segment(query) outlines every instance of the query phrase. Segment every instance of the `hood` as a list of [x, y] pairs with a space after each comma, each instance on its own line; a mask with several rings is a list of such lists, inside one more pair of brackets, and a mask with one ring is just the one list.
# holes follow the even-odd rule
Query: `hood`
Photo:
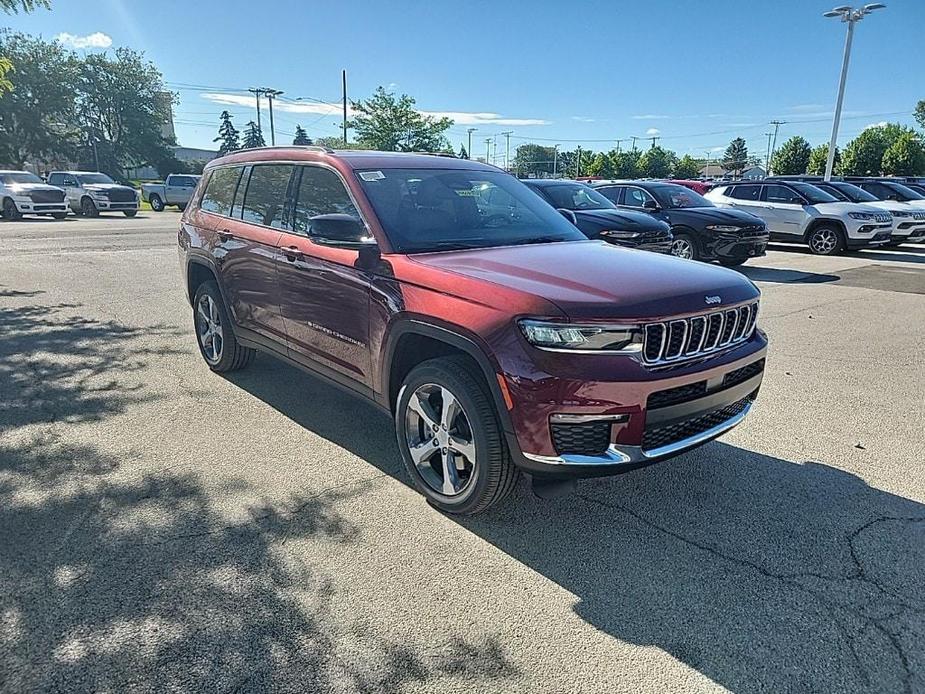
[[126, 186], [114, 183], [110, 184], [84, 184], [82, 187], [87, 190], [101, 191], [116, 190], [135, 190], [129, 186]]
[[[539, 297], [556, 305], [572, 320], [648, 320], [683, 314], [703, 312], [758, 297], [759, 292], [752, 282], [735, 271], [695, 261], [683, 260], [672, 256], [624, 248], [598, 241], [581, 241], [526, 245], [412, 255], [413, 261], [437, 269], [481, 280]], [[708, 304], [705, 299], [720, 296], [720, 304]]]
[[700, 224], [723, 224], [745, 226], [765, 226], [764, 220], [745, 211], [727, 208], [713, 207], [697, 207], [693, 208], [664, 209], [664, 217], [672, 224], [696, 219]]
[[667, 225], [647, 214], [617, 209], [594, 209], [592, 210], [572, 210], [576, 218], [591, 221], [606, 226], [612, 225], [621, 230], [636, 230], [643, 231], [664, 229]]
[[824, 214], [829, 214], [837, 216], [841, 216], [846, 215], [850, 212], [862, 212], [870, 214], [883, 214], [884, 210], [865, 203], [839, 202], [829, 202], [812, 204], [812, 207]]
[[27, 194], [34, 191], [47, 191], [64, 192], [61, 188], [43, 183], [13, 183], [6, 186], [15, 193]]

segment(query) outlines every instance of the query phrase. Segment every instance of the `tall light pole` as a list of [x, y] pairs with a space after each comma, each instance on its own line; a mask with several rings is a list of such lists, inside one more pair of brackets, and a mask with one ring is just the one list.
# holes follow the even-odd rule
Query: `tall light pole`
[[491, 138], [485, 138], [486, 148], [486, 164], [491, 163], [490, 156], [491, 158]]
[[560, 146], [558, 143], [554, 147], [553, 173], [553, 178], [556, 178], [557, 174], [557, 166], [558, 150]]
[[471, 127], [467, 128], [468, 140], [467, 156], [470, 160], [472, 156], [472, 133], [478, 130], [477, 128]]
[[506, 131], [501, 133], [501, 134], [505, 136], [506, 140], [505, 166], [505, 170], [509, 171], [510, 140], [510, 137], [513, 133], [513, 131]]
[[834, 165], [834, 160], [837, 136], [839, 126], [852, 41], [855, 24], [874, 10], [885, 8], [884, 3], [871, 3], [858, 9], [848, 6], [840, 6], [822, 15], [831, 18], [840, 17], [842, 21], [848, 24], [836, 105], [833, 122], [832, 134], [829, 144], [824, 181], [830, 181]]

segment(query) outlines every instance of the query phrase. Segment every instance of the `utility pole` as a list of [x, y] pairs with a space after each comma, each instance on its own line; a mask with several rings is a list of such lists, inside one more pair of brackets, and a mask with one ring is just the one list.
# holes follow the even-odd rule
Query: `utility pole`
[[557, 177], [557, 160], [558, 150], [560, 146], [558, 143], [554, 147], [553, 173], [553, 178]]
[[273, 99], [278, 96], [283, 95], [283, 91], [270, 88], [263, 88], [262, 90], [268, 99], [271, 136], [271, 146], [275, 145], [275, 134], [273, 112]]
[[576, 180], [580, 176], [581, 154], [581, 147], [579, 146], [577, 147], [576, 168]]
[[485, 138], [486, 148], [486, 164], [491, 163], [490, 157], [491, 155], [491, 138]]
[[780, 125], [787, 124], [783, 121], [774, 120], [769, 123], [774, 126], [773, 138], [769, 157], [768, 164], [770, 167], [770, 159], [774, 156], [776, 149], [776, 143], [778, 131]]
[[660, 138], [657, 136], [653, 136], [651, 139], [652, 143], [650, 147], [650, 148], [654, 148], [656, 145], [656, 141]]
[[771, 143], [772, 133], [768, 132], [770, 133], [765, 133], [768, 139], [766, 161], [766, 166], [765, 166], [767, 174], [770, 175], [771, 173], [770, 163], [771, 147]]
[[247, 90], [254, 94], [256, 98], [257, 124], [258, 128], [262, 133], [261, 124], [261, 117], [260, 100], [260, 96], [263, 90], [260, 88], [251, 88]]
[[621, 139], [617, 139], [615, 140], [616, 144], [616, 152], [620, 154], [621, 148], [621, 142], [625, 141], [628, 138], [625, 138]]
[[468, 140], [467, 156], [470, 160], [472, 156], [472, 133], [478, 130], [477, 128], [471, 127], [467, 128]]
[[632, 151], [635, 152], [636, 150], [636, 140], [639, 139], [635, 136], [634, 136], [631, 138], [632, 142]]
[[510, 137], [513, 133], [513, 131], [507, 131], [500, 133], [505, 136], [506, 140], [505, 168], [507, 172], [509, 169], [510, 141]]
[[705, 150], [706, 156], [706, 164], [704, 172], [704, 179], [710, 178], [710, 174], [709, 170], [711, 163], [711, 150], [707, 149], [709, 150]]
[[848, 6], [841, 6], [823, 14], [824, 17], [840, 17], [842, 22], [848, 25], [847, 29], [835, 111], [831, 137], [829, 144], [824, 181], [830, 181], [833, 170], [836, 145], [847, 75], [854, 29], [856, 23], [874, 10], [885, 8], [883, 3], [871, 3], [858, 9]]
[[342, 116], [343, 138], [343, 143], [346, 147], [348, 139], [347, 136], [347, 83], [346, 72], [345, 68], [342, 72], [342, 105], [343, 109]]

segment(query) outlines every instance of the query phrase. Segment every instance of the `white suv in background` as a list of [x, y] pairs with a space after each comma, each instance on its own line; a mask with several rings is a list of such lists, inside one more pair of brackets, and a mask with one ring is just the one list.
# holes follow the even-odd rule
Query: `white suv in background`
[[11, 220], [18, 220], [24, 215], [50, 215], [57, 219], [66, 218], [68, 209], [64, 191], [60, 188], [44, 183], [40, 177], [26, 171], [0, 170], [0, 210], [4, 219]]
[[731, 207], [748, 212], [764, 220], [772, 240], [806, 243], [814, 254], [833, 255], [844, 251], [885, 245], [890, 242], [893, 223], [890, 213], [872, 206], [839, 201], [828, 193], [807, 183], [781, 180], [766, 180], [723, 183], [709, 191], [705, 197], [722, 207]]
[[925, 239], [925, 199], [918, 205], [916, 200], [880, 199], [870, 192], [853, 183], [835, 180], [828, 182], [811, 183], [841, 200], [860, 203], [888, 211], [893, 216], [894, 224], [889, 245], [895, 246], [905, 243], [918, 243]]

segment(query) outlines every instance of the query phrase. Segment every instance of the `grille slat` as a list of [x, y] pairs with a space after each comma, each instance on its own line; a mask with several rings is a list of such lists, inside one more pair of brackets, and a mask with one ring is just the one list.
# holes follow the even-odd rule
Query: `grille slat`
[[650, 450], [681, 441], [702, 433], [740, 414], [747, 408], [754, 398], [753, 394], [721, 409], [677, 423], [660, 427], [647, 428], [643, 436], [642, 449]]
[[646, 363], [651, 364], [667, 363], [705, 354], [734, 345], [751, 337], [756, 322], [758, 310], [758, 301], [732, 309], [725, 309], [683, 319], [672, 320], [667, 323], [651, 323], [644, 326], [644, 343], [643, 356]]

